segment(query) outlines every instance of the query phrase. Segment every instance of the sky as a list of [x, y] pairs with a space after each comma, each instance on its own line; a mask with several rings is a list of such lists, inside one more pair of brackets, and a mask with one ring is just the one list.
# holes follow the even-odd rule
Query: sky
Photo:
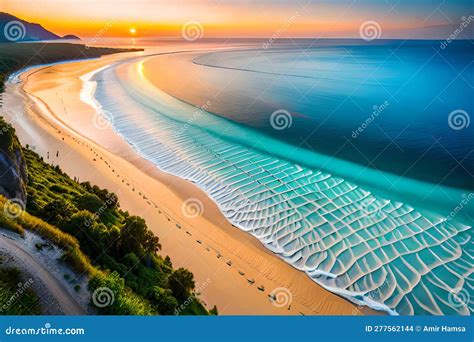
[[84, 37], [93, 37], [99, 35], [106, 37], [180, 37], [183, 27], [190, 22], [199, 23], [204, 37], [270, 37], [276, 34], [280, 37], [358, 37], [361, 25], [365, 22], [375, 22], [379, 25], [382, 38], [397, 38], [401, 37], [414, 38], [442, 38], [460, 24], [464, 18], [474, 15], [472, 0], [226, 0], [0, 0], [0, 10], [17, 16], [27, 21], [40, 23], [46, 28], [60, 35], [75, 34]]

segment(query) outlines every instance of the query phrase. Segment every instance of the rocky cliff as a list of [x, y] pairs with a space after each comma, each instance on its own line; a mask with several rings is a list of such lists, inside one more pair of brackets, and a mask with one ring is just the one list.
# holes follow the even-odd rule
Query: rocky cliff
[[24, 160], [21, 147], [15, 133], [14, 129], [1, 118], [0, 119], [0, 194], [10, 199], [14, 198], [20, 200], [25, 204], [26, 202], [26, 195], [27, 173], [25, 160]]

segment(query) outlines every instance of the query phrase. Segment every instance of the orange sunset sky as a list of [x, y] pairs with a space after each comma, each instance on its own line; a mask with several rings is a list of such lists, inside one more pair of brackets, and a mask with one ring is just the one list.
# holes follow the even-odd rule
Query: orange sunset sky
[[428, 0], [335, 0], [331, 1], [317, 0], [130, 0], [0, 0], [0, 10], [17, 16], [27, 21], [40, 23], [46, 28], [60, 35], [75, 34], [84, 37], [92, 37], [100, 31], [103, 36], [114, 37], [134, 36], [141, 37], [170, 37], [179, 36], [182, 25], [189, 21], [198, 21], [204, 28], [206, 37], [267, 37], [284, 26], [284, 37], [357, 37], [360, 23], [370, 20], [377, 21], [382, 27], [386, 37], [402, 34], [406, 36], [422, 36], [433, 27], [440, 27], [459, 24], [462, 16], [471, 14], [471, 0], [444, 1]]

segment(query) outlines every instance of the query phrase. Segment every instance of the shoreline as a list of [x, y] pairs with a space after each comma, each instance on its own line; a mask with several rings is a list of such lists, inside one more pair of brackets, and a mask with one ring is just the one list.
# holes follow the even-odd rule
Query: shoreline
[[[122, 208], [145, 218], [151, 230], [155, 232], [163, 244], [163, 255], [169, 254], [175, 264], [189, 268], [195, 275], [198, 289], [202, 288], [202, 298], [209, 308], [216, 303], [221, 314], [351, 314], [374, 313], [371, 309], [361, 308], [319, 286], [302, 272], [295, 269], [264, 248], [258, 240], [232, 226], [220, 213], [216, 205], [199, 189], [191, 183], [160, 171], [154, 165], [140, 157], [111, 130], [101, 130], [102, 139], [96, 143], [81, 135], [80, 129], [76, 132], [68, 126], [67, 117], [64, 122], [55, 113], [60, 113], [61, 104], [54, 103], [54, 88], [41, 87], [41, 83], [50, 83], [51, 76], [40, 77], [47, 73], [43, 70], [31, 71], [21, 76], [25, 82], [16, 88], [35, 97], [37, 103], [28, 108], [28, 116], [21, 119], [28, 125], [13, 123], [23, 144], [30, 143], [40, 155], [46, 156], [46, 145], [61, 152], [61, 156], [53, 161], [69, 174], [105, 187], [118, 194]], [[79, 108], [78, 113], [86, 112], [90, 119], [92, 110], [80, 101], [77, 90], [81, 90], [79, 76], [96, 69], [110, 60], [110, 56], [93, 62], [82, 62], [84, 68], [74, 68], [76, 63], [46, 68], [67, 74], [66, 81], [56, 86], [56, 91], [74, 85], [74, 92], [64, 92], [64, 108]], [[203, 215], [194, 219], [183, 218], [178, 214], [183, 198], [199, 198], [204, 204]], [[266, 296], [277, 287], [287, 287], [292, 294], [293, 302], [289, 309], [275, 307]], [[38, 103], [49, 109], [58, 122], [37, 111]], [[116, 148], [109, 153], [102, 145], [106, 143], [117, 143]], [[205, 277], [211, 267], [217, 268], [211, 277]], [[145, 202], [139, 203], [134, 199], [137, 194]], [[189, 260], [191, 250], [197, 258]], [[254, 307], [247, 307], [244, 303], [253, 303]], [[27, 135], [32, 132], [36, 132], [37, 137]], [[254, 285], [242, 278], [254, 280]], [[256, 288], [263, 285], [265, 290], [261, 291]], [[235, 297], [229, 302], [228, 297]], [[83, 166], [78, 170], [77, 165]]]
[[[468, 188], [459, 188], [431, 183], [426, 180], [410, 178], [388, 171], [383, 172], [383, 178], [379, 178], [380, 172], [374, 169], [340, 158], [336, 158], [313, 150], [309, 152], [304, 149], [291, 152], [291, 158], [287, 158], [286, 153], [278, 153], [278, 148], [271, 151], [280, 158], [311, 169], [324, 170], [332, 175], [346, 180], [350, 180], [355, 184], [383, 198], [401, 202], [413, 207], [427, 216], [436, 219], [446, 218], [462, 199], [464, 194], [470, 192]], [[196, 92], [189, 83], [182, 85], [174, 81], [170, 70], [176, 69], [182, 70], [186, 73], [199, 73], [193, 68], [194, 60], [200, 56], [206, 56], [192, 51], [189, 56], [183, 55], [182, 57], [169, 60], [167, 56], [145, 60], [143, 73], [147, 81], [155, 87], [178, 100], [197, 108], [208, 99], [215, 99], [210, 94], [221, 91], [211, 85], [204, 93]], [[221, 106], [217, 103], [211, 103], [205, 110], [221, 117], [226, 110], [232, 112], [236, 108]], [[293, 146], [292, 145], [272, 137], [263, 135], [272, 143], [279, 146], [282, 151]], [[469, 215], [461, 212], [457, 216], [456, 220], [459, 225], [470, 226]], [[470, 214], [474, 212], [474, 207], [469, 207], [465, 210]], [[397, 191], [391, 191], [393, 184], [397, 184]], [[160, 68], [160, 73], [154, 73], [153, 70]], [[352, 178], [353, 174], [357, 174], [357, 179]], [[203, 76], [198, 74], [198, 78]], [[423, 203], [422, 207], [418, 203]]]

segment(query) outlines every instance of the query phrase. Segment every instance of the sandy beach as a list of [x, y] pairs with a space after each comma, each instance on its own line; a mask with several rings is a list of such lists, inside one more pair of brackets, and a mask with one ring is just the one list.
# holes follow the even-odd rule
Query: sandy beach
[[[21, 76], [23, 83], [8, 85], [4, 96], [5, 108], [3, 115], [15, 128], [22, 144], [27, 144], [49, 162], [60, 167], [72, 177], [91, 182], [116, 193], [123, 209], [145, 218], [149, 227], [160, 239], [163, 249], [160, 253], [171, 257], [174, 267], [186, 267], [194, 273], [199, 296], [209, 309], [216, 304], [220, 314], [233, 315], [269, 314], [274, 315], [346, 315], [373, 314], [377, 312], [356, 305], [320, 287], [305, 274], [292, 267], [263, 247], [257, 239], [231, 225], [219, 211], [216, 204], [202, 191], [192, 183], [160, 171], [153, 165], [142, 158], [105, 123], [96, 114], [93, 108], [81, 100], [80, 95], [83, 83], [79, 77], [121, 59], [130, 58], [131, 54], [118, 54], [91, 61], [64, 64], [30, 70]], [[199, 203], [200, 216], [190, 215], [183, 208], [184, 203]], [[269, 296], [272, 292], [278, 297], [282, 296], [282, 303], [273, 301]]]

